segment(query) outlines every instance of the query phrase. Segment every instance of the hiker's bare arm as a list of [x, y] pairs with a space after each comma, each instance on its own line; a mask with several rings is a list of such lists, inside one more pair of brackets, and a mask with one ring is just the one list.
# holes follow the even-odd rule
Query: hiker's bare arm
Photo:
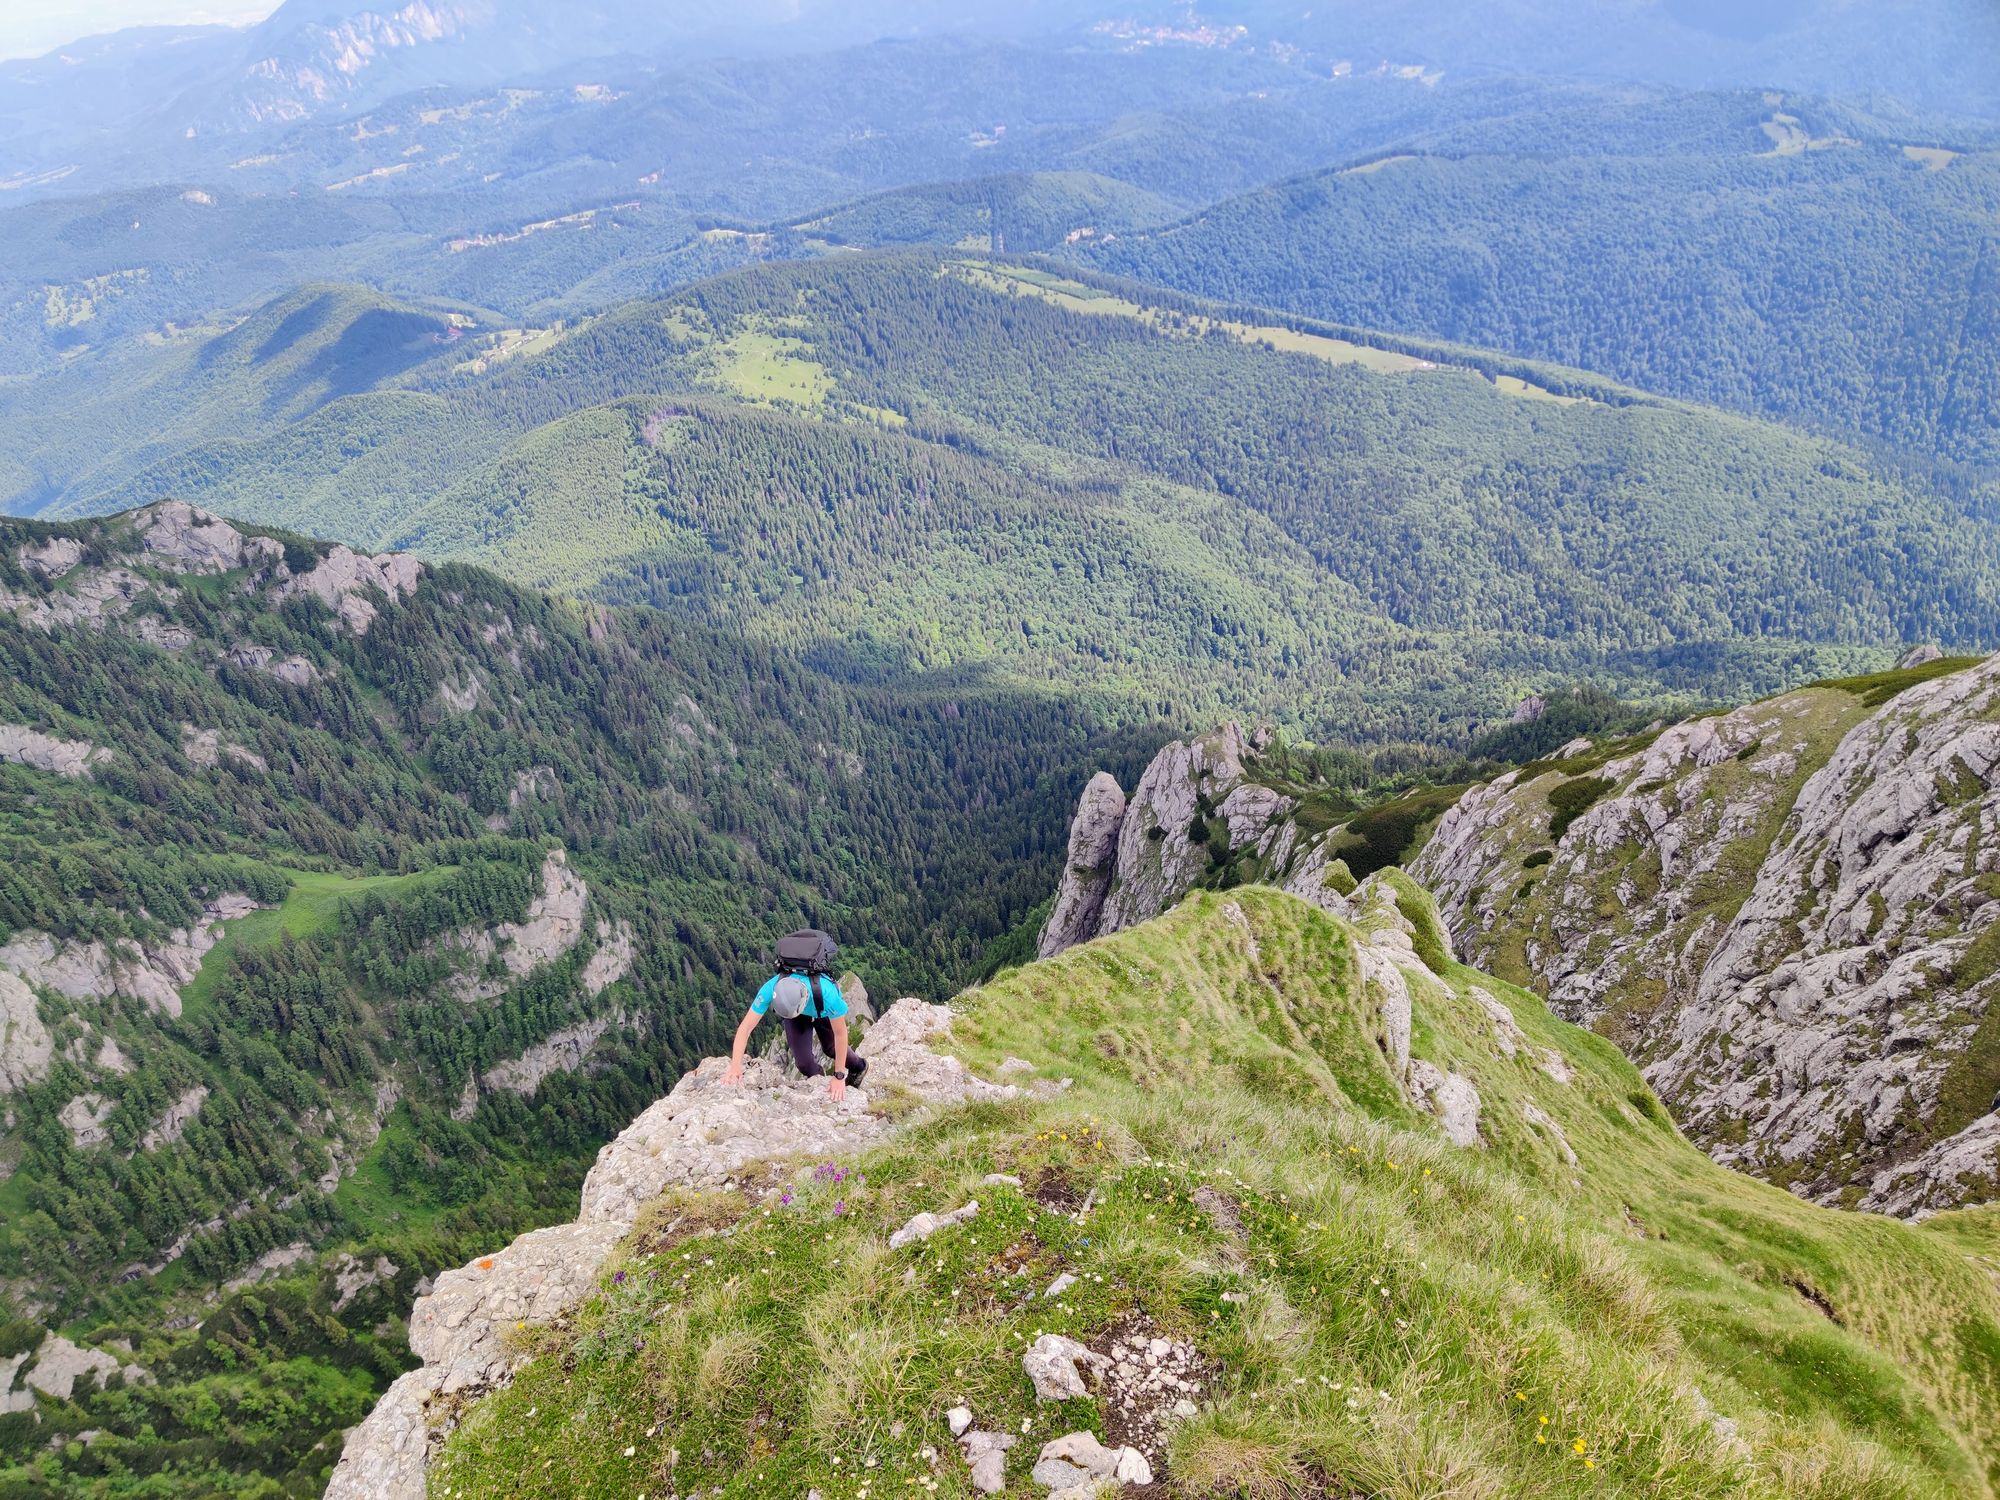
[[845, 1017], [834, 1017], [829, 1020], [834, 1042], [833, 1073], [829, 1080], [829, 1096], [837, 1101], [844, 1097], [846, 1083], [838, 1075], [846, 1071], [848, 1055], [848, 1027]]
[[730, 1061], [722, 1080], [725, 1085], [733, 1085], [740, 1082], [744, 1074], [745, 1056], [749, 1038], [761, 1018], [753, 1007], [747, 1010], [734, 1035]]

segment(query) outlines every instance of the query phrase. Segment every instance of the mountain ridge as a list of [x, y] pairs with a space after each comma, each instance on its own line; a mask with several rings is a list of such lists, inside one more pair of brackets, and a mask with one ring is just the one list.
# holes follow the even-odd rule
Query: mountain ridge
[[1691, 1137], [1718, 1159], [1824, 1203], [1914, 1217], [1991, 1200], [2000, 1184], [1992, 1005], [1994, 877], [1982, 837], [2000, 782], [1994, 735], [2000, 658], [1936, 658], [1610, 739], [1582, 738], [1466, 789], [1423, 787], [1364, 808], [1290, 776], [1284, 745], [1234, 725], [1163, 749], [1127, 797], [1113, 777], [1099, 772], [1078, 801], [1062, 880], [1037, 944], [1045, 957], [1156, 916], [1192, 889], [1262, 881], [1344, 916], [1358, 875], [1403, 862], [1437, 897], [1448, 931], [1472, 962], [1545, 995], [1558, 1016], [1604, 1031], [1631, 1054]]
[[[859, 1093], [829, 1106], [814, 1085], [761, 1076], [727, 1090], [712, 1059], [601, 1154], [579, 1218], [449, 1272], [413, 1317], [429, 1365], [350, 1437], [331, 1495], [417, 1496], [429, 1480], [470, 1497], [500, 1492], [545, 1460], [582, 1494], [740, 1482], [779, 1491], [862, 1481], [994, 1490], [1095, 1443], [1140, 1443], [1148, 1479], [1228, 1483], [1261, 1473], [1336, 1494], [1373, 1491], [1414, 1470], [1468, 1493], [1568, 1494], [1585, 1482], [1628, 1494], [1782, 1495], [1991, 1493], [1974, 1368], [1923, 1360], [1868, 1304], [1867, 1277], [1892, 1257], [1924, 1286], [1916, 1316], [1969, 1333], [1993, 1323], [1993, 1285], [1967, 1258], [1976, 1225], [1909, 1226], [1818, 1209], [1714, 1167], [1679, 1139], [1616, 1051], [1552, 1018], [1529, 996], [1453, 963], [1429, 899], [1399, 874], [1357, 888], [1352, 923], [1273, 891], [1198, 892], [1174, 912], [997, 979], [947, 1008], [902, 999], [867, 1038], [904, 1082], [892, 1122]], [[817, 1345], [792, 1323], [857, 1277], [893, 1331], [903, 1379], [843, 1389], [837, 1429], [820, 1427], [821, 1368], [871, 1358], [852, 1334]], [[1889, 1425], [1831, 1408], [1807, 1361], [1846, 1380], [1918, 1382]], [[1436, 1319], [1501, 1322], [1511, 1354], [1447, 1364]], [[1195, 1376], [1142, 1404], [1123, 1339]], [[725, 1326], [744, 1375], [682, 1384]], [[757, 1389], [775, 1358], [803, 1393], [798, 1410], [756, 1409]], [[1155, 1073], [1166, 996], [1189, 1018], [1171, 1078]], [[1316, 1334], [1339, 1338], [1342, 1380], [1316, 1381]], [[1413, 1366], [1426, 1392], [1463, 1385], [1469, 1398], [1403, 1407]], [[1931, 1403], [1945, 1423], [1920, 1459], [1906, 1444]], [[1605, 1409], [1636, 1397], [1652, 1418], [1617, 1426]], [[1502, 1262], [1490, 1277], [1462, 1252], [1459, 1236]], [[1897, 1363], [1860, 1352], [1875, 1337], [1898, 1346]], [[1281, 1303], [1284, 1333], [1253, 1331]], [[1755, 1376], [1726, 1371], [1754, 1347]]]

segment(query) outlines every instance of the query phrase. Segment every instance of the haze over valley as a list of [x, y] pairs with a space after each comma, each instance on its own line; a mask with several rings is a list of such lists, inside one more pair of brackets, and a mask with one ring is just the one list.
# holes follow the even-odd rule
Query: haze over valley
[[[2000, 14], [1983, 0], [1205, 2], [289, 0], [275, 8], [52, 36], [26, 11], [1, 40], [0, 231], [0, 1498], [949, 1495], [1992, 1497], [2000, 1488], [2000, 116]], [[741, 1083], [718, 1061], [788, 930], [829, 931], [865, 1082], [806, 1077], [759, 1031]]]

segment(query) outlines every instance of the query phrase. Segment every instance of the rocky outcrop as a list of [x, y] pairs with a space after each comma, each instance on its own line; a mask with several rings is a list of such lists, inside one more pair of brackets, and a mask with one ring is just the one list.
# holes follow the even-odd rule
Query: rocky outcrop
[[[452, 991], [462, 1002], [471, 1003], [493, 998], [538, 969], [568, 953], [582, 937], [588, 896], [587, 884], [569, 868], [564, 850], [551, 850], [540, 867], [540, 886], [521, 923], [502, 923], [490, 928], [465, 929], [442, 945], [463, 955], [470, 971], [455, 975], [451, 984]], [[484, 967], [497, 956], [505, 971], [506, 978], [484, 978]]]
[[248, 567], [283, 568], [283, 544], [266, 537], [246, 537], [224, 519], [179, 501], [166, 501], [134, 512], [131, 522], [147, 563], [181, 573], [216, 574]]
[[1211, 811], [1242, 785], [1244, 740], [1240, 728], [1234, 724], [1188, 745], [1177, 741], [1162, 749], [1142, 775], [1120, 824], [1113, 881], [1104, 901], [1098, 934], [1116, 932], [1157, 916], [1194, 885], [1209, 867], [1204, 810]]
[[142, 600], [170, 606], [178, 597], [178, 590], [142, 577], [123, 566], [84, 569], [60, 591], [44, 595], [16, 593], [0, 585], [0, 608], [12, 613], [22, 624], [51, 633], [63, 628], [107, 628], [123, 620]]
[[47, 1076], [53, 1056], [52, 1036], [40, 1018], [38, 1000], [28, 984], [11, 972], [0, 970], [0, 1095], [12, 1093]]
[[25, 544], [18, 549], [17, 556], [24, 569], [52, 582], [64, 577], [83, 560], [85, 549], [81, 541], [73, 537], [54, 536], [39, 544]]
[[1841, 688], [1813, 688], [1671, 728], [1616, 755], [1583, 749], [1581, 760], [1528, 778], [1515, 772], [1471, 791], [1447, 814], [1412, 869], [1433, 890], [1469, 961], [1543, 991], [1558, 1014], [1606, 1032], [1637, 1060], [1685, 1129], [1715, 1156], [1821, 1201], [1914, 1215], [1991, 1196], [2000, 1173], [2000, 1127], [1991, 1116], [2000, 1073], [1981, 1038], [2000, 987], [2000, 658], [1909, 686], [1875, 705]]
[[336, 1315], [342, 1312], [367, 1290], [392, 1279], [398, 1275], [399, 1267], [385, 1256], [379, 1255], [370, 1261], [342, 1252], [327, 1262], [333, 1279], [334, 1300], [332, 1309]]
[[85, 1149], [105, 1143], [110, 1139], [106, 1124], [114, 1108], [113, 1101], [95, 1092], [76, 1096], [67, 1101], [58, 1114], [59, 1121], [70, 1134], [73, 1147]]
[[177, 929], [161, 941], [106, 944], [103, 940], [58, 942], [47, 934], [34, 931], [18, 932], [0, 951], [0, 970], [11, 972], [32, 985], [53, 990], [72, 1000], [100, 1000], [119, 994], [138, 1000], [151, 1009], [177, 1018], [181, 1013], [180, 990], [195, 978], [203, 958], [220, 938], [219, 925], [258, 908], [250, 898], [231, 892], [210, 903], [192, 929]]
[[310, 572], [285, 579], [275, 591], [280, 598], [304, 595], [316, 598], [333, 610], [342, 625], [354, 635], [365, 635], [379, 614], [377, 596], [397, 604], [417, 587], [423, 575], [423, 564], [407, 554], [364, 555], [338, 544]]
[[187, 723], [181, 726], [182, 752], [192, 764], [205, 768], [216, 768], [226, 759], [233, 763], [260, 771], [268, 771], [268, 764], [262, 756], [238, 744], [224, 740], [219, 730], [199, 730]]
[[622, 919], [615, 922], [600, 920], [595, 927], [596, 946], [579, 979], [586, 993], [593, 998], [630, 973], [636, 956], [636, 940], [630, 924]]
[[[365, 1421], [350, 1433], [326, 1494], [329, 1500], [422, 1500], [430, 1449], [442, 1436], [455, 1402], [507, 1381], [522, 1357], [510, 1334], [519, 1326], [557, 1317], [593, 1290], [605, 1262], [646, 1205], [670, 1187], [720, 1187], [752, 1164], [800, 1154], [843, 1155], [877, 1141], [895, 1127], [868, 1108], [867, 1092], [857, 1086], [835, 1104], [820, 1080], [788, 1079], [774, 1066], [753, 1061], [741, 1086], [723, 1086], [724, 1059], [712, 1058], [690, 1073], [602, 1150], [584, 1185], [578, 1222], [526, 1233], [504, 1249], [441, 1276], [410, 1314], [411, 1347], [424, 1364], [396, 1380]], [[927, 1105], [946, 1105], [972, 1097], [1010, 1097], [1016, 1089], [974, 1078], [960, 1061], [930, 1048], [950, 1027], [950, 1009], [908, 999], [899, 1001], [868, 1031], [869, 1081], [891, 1083]]]
[[197, 1085], [187, 1090], [172, 1103], [141, 1137], [140, 1146], [142, 1150], [155, 1150], [179, 1140], [184, 1133], [188, 1124], [198, 1115], [210, 1089], [203, 1085]]
[[516, 1057], [502, 1062], [483, 1074], [480, 1081], [486, 1090], [505, 1090], [525, 1095], [533, 1093], [549, 1074], [578, 1070], [603, 1034], [615, 1023], [615, 1017], [601, 1016], [558, 1030]]
[[271, 677], [290, 686], [302, 688], [311, 686], [320, 680], [321, 672], [312, 662], [297, 654], [281, 657], [270, 647], [246, 644], [232, 647], [222, 658], [234, 666]]
[[1101, 770], [1088, 781], [1071, 825], [1067, 861], [1054, 905], [1039, 937], [1038, 953], [1043, 959], [1096, 936], [1104, 902], [1113, 880], [1120, 830], [1128, 803], [1115, 777]]
[[[131, 1384], [146, 1378], [144, 1369], [133, 1363], [122, 1364], [111, 1353], [81, 1346], [60, 1335], [48, 1334], [30, 1356], [21, 1356], [14, 1362], [17, 1370], [26, 1363], [26, 1375], [18, 1377], [21, 1390], [8, 1392], [5, 1382], [0, 1382], [0, 1411], [32, 1410], [34, 1391], [64, 1402], [75, 1394], [78, 1382], [90, 1377], [101, 1383], [117, 1374]], [[0, 1371], [6, 1368], [5, 1362], [0, 1362]]]
[[0, 759], [72, 779], [88, 779], [95, 767], [112, 758], [112, 751], [81, 740], [67, 740], [22, 726], [0, 724]]
[[1128, 801], [1111, 775], [1100, 772], [1087, 784], [1071, 827], [1069, 855], [1055, 904], [1038, 940], [1039, 955], [1046, 958], [1078, 943], [1124, 929], [1159, 915], [1207, 877], [1221, 858], [1251, 862], [1258, 877], [1276, 882], [1308, 852], [1290, 815], [1297, 803], [1290, 797], [1250, 777], [1259, 747], [1233, 722], [1202, 739], [1168, 744], [1150, 763]]

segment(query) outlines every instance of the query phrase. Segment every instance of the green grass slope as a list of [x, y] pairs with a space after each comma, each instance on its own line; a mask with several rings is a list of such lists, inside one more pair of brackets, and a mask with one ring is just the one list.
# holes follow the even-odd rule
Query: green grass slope
[[[1267, 889], [1195, 895], [1165, 918], [999, 978], [960, 998], [954, 1046], [981, 1073], [1016, 1055], [1073, 1087], [954, 1110], [829, 1174], [782, 1163], [790, 1199], [736, 1191], [663, 1201], [636, 1231], [599, 1295], [563, 1325], [524, 1332], [537, 1355], [510, 1389], [475, 1406], [432, 1474], [433, 1495], [970, 1495], [944, 1414], [962, 1400], [985, 1429], [1021, 1435], [1008, 1463], [1009, 1493], [1035, 1494], [1026, 1473], [1043, 1441], [1080, 1427], [1119, 1442], [1125, 1418], [1093, 1397], [1038, 1407], [1019, 1357], [1041, 1331], [1063, 1332], [1100, 1348], [1133, 1331], [1191, 1343], [1204, 1363], [1198, 1413], [1175, 1423], [1151, 1455], [1169, 1494], [1222, 1496], [1569, 1497], [1981, 1496], [2000, 1478], [2000, 1306], [1991, 1229], [1967, 1214], [1926, 1227], [1823, 1210], [1715, 1166], [1678, 1135], [1634, 1069], [1603, 1040], [1555, 1021], [1535, 997], [1445, 960], [1428, 897], [1389, 876], [1432, 975], [1413, 975], [1413, 1055], [1472, 1079], [1483, 1101], [1480, 1148], [1458, 1149], [1408, 1104], [1383, 1050], [1357, 929]], [[886, 1236], [912, 1214], [976, 1198], [981, 1212], [917, 1247], [889, 1251]], [[1036, 1295], [1063, 1271], [1080, 1279], [1054, 1302]], [[1510, 1048], [1478, 988], [1514, 1019]], [[981, 1182], [992, 1171], [1018, 1176], [1021, 1189]]]

